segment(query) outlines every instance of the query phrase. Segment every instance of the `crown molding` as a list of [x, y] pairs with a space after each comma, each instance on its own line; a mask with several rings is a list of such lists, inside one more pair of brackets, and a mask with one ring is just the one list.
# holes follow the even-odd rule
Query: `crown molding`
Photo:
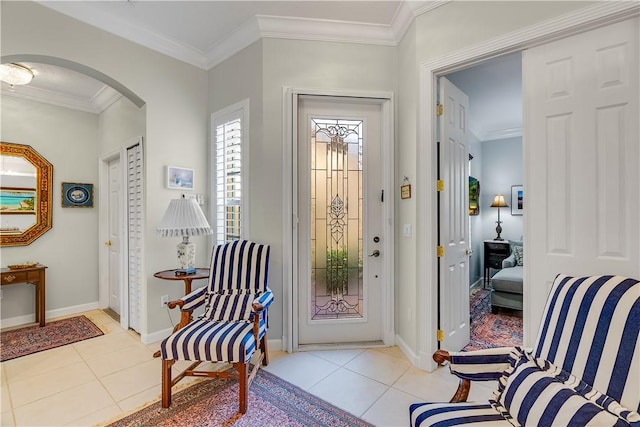
[[486, 59], [508, 53], [519, 51], [524, 47], [528, 48], [573, 35], [581, 31], [584, 27], [595, 28], [640, 15], [640, 3], [633, 1], [605, 1], [535, 24], [497, 37], [486, 42], [482, 42], [459, 50], [438, 58], [422, 61], [419, 66], [436, 74], [443, 69], [453, 70], [457, 64], [465, 63], [472, 56], [476, 62], [481, 62]]
[[489, 130], [487, 131], [479, 129], [470, 129], [473, 134], [477, 137], [479, 141], [488, 141], [519, 137], [523, 136], [522, 127], [516, 127], [503, 129]]
[[253, 43], [262, 37], [257, 17], [253, 17], [240, 26], [232, 33], [218, 43], [208, 49], [205, 55], [205, 61], [206, 65], [205, 69], [209, 70]]
[[0, 90], [1, 96], [9, 96], [13, 97], [81, 111], [96, 114], [100, 114], [115, 102], [123, 96], [110, 86], [104, 85], [90, 100], [88, 99], [45, 89], [39, 88], [29, 85], [16, 86], [14, 90], [9, 90], [7, 85], [3, 84]]
[[173, 58], [206, 70], [206, 63], [205, 52], [143, 27], [137, 26], [125, 21], [114, 15], [98, 10], [89, 6], [91, 2], [75, 1], [71, 2], [61, 1], [35, 1], [39, 4], [53, 10], [115, 35], [163, 54]]
[[108, 85], [104, 85], [92, 98], [90, 102], [96, 112], [100, 113], [108, 108], [122, 97], [120, 93]]
[[401, 1], [390, 25], [333, 20], [258, 15], [248, 20], [225, 38], [205, 51], [198, 49], [146, 28], [132, 24], [112, 14], [91, 7], [89, 2], [63, 2], [38, 0], [37, 3], [50, 9], [173, 58], [205, 70], [209, 70], [261, 38], [273, 38], [341, 42], [389, 46], [396, 46], [409, 28], [415, 17], [445, 4], [452, 0], [418, 1]]

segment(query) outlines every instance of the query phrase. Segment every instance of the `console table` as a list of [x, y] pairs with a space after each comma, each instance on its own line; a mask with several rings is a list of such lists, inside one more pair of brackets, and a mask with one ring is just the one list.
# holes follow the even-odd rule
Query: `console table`
[[40, 327], [45, 326], [45, 309], [46, 305], [45, 300], [45, 272], [46, 266], [39, 264], [31, 267], [17, 269], [1, 268], [0, 285], [10, 285], [24, 283], [35, 285], [35, 321], [38, 322]]

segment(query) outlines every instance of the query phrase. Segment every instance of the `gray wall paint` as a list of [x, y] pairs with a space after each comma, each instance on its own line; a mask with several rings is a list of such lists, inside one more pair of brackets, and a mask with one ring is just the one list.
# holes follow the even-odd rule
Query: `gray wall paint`
[[[28, 261], [37, 261], [49, 267], [46, 272], [46, 310], [59, 309], [96, 302], [98, 298], [98, 208], [61, 208], [61, 182], [97, 183], [97, 159], [99, 134], [98, 129], [98, 115], [3, 95], [1, 109], [2, 141], [30, 145], [53, 165], [53, 178], [51, 206], [53, 228], [28, 246], [2, 247], [0, 253], [3, 265]], [[27, 315], [34, 313], [34, 290], [31, 285], [2, 286], [3, 296], [1, 303], [3, 319]]]
[[[503, 194], [507, 203], [511, 207], [511, 185], [523, 185], [522, 152], [522, 137], [481, 142], [483, 166], [481, 198], [480, 197], [482, 222], [481, 227], [483, 240], [490, 240], [496, 237], [497, 208], [490, 207], [495, 195], [499, 193]], [[523, 233], [523, 216], [512, 216], [510, 208], [500, 208], [500, 213], [502, 229], [501, 238], [519, 241]]]
[[[123, 84], [146, 102], [145, 191], [145, 280], [143, 284], [143, 313], [141, 321], [143, 335], [172, 328], [165, 309], [159, 305], [160, 295], [180, 296], [183, 289], [175, 283], [154, 278], [152, 273], [176, 266], [176, 245], [180, 240], [157, 237], [155, 229], [171, 199], [179, 197], [181, 191], [165, 189], [165, 167], [169, 165], [189, 167], [196, 171], [194, 192], [204, 194], [208, 191], [207, 175], [208, 77], [207, 72], [80, 22], [31, 2], [2, 2], [1, 26], [2, 30], [1, 49], [3, 55], [37, 54], [62, 58], [85, 65], [101, 72]], [[27, 251], [55, 251], [63, 257], [58, 245], [51, 245], [41, 238], [28, 247]], [[81, 258], [92, 264], [97, 272], [97, 242], [92, 252], [85, 252]], [[197, 253], [198, 265], [208, 265], [207, 252], [202, 250]], [[95, 151], [89, 164], [95, 174], [97, 170], [97, 159], [104, 153]], [[56, 288], [48, 287], [49, 300], [53, 303], [56, 299]], [[91, 287], [97, 301], [97, 284], [84, 281], [84, 286]], [[16, 254], [17, 248], [2, 248], [3, 262], [5, 253]], [[194, 238], [195, 243], [205, 247], [206, 238]], [[60, 226], [54, 212], [53, 224], [54, 230]], [[56, 146], [47, 141], [50, 150], [55, 150]], [[17, 257], [23, 261], [32, 257]], [[78, 179], [75, 172], [70, 180]], [[93, 233], [97, 236], [97, 222]], [[56, 162], [52, 162], [56, 173]]]
[[[400, 62], [409, 66], [398, 69], [399, 88], [398, 117], [416, 117], [416, 126], [398, 129], [399, 141], [398, 172], [409, 171], [416, 167], [417, 140], [418, 128], [424, 119], [418, 116], [419, 101], [417, 97], [419, 87], [416, 67], [421, 63], [508, 33], [593, 4], [589, 2], [534, 2], [512, 2], [456, 1], [447, 3], [416, 18], [413, 24], [414, 29], [406, 33], [398, 48]], [[397, 337], [417, 358], [421, 350], [417, 348], [417, 326], [414, 320], [416, 311], [424, 309], [416, 299], [416, 288], [427, 284], [417, 282], [417, 265], [421, 260], [417, 260], [407, 268], [396, 268], [396, 286], [397, 292], [396, 313], [400, 320], [396, 323]], [[412, 239], [398, 237], [396, 244], [396, 261], [415, 258], [416, 242]], [[396, 215], [404, 220], [396, 221], [396, 235], [401, 236], [402, 221], [416, 218], [416, 204], [399, 201], [396, 206]], [[430, 155], [427, 161], [434, 163]], [[437, 245], [435, 241], [426, 244]]]
[[[418, 17], [397, 48], [320, 42], [271, 39], [262, 40], [262, 59], [248, 58], [248, 65], [263, 66], [254, 76], [248, 69], [240, 82], [255, 84], [256, 75], [261, 81], [234, 100], [230, 92], [225, 94], [225, 86], [234, 87], [240, 68], [233, 66], [223, 75], [214, 69], [208, 73], [69, 18], [33, 3], [2, 2], [2, 55], [35, 53], [65, 58], [92, 67], [119, 81], [143, 99], [147, 106], [146, 184], [147, 204], [145, 243], [146, 296], [143, 332], [155, 332], [171, 327], [166, 315], [157, 302], [161, 294], [178, 294], [175, 284], [153, 279], [153, 272], [175, 266], [175, 240], [155, 237], [155, 229], [169, 201], [180, 193], [164, 188], [164, 166], [175, 163], [196, 169], [196, 192], [208, 195], [208, 130], [210, 113], [250, 95], [252, 106], [252, 122], [255, 98], [263, 94], [256, 111], [262, 110], [262, 131], [253, 129], [251, 162], [252, 218], [252, 237], [273, 244], [271, 281], [279, 301], [272, 311], [272, 337], [282, 336], [282, 217], [289, 214], [282, 211], [282, 175], [286, 168], [282, 163], [282, 86], [337, 89], [386, 90], [397, 92], [396, 178], [406, 175], [413, 179], [416, 173], [417, 129], [423, 119], [418, 116], [418, 66], [422, 62], [591, 4], [578, 2], [451, 2]], [[415, 312], [426, 308], [417, 306], [416, 288], [425, 285], [416, 283], [416, 239], [402, 237], [402, 224], [416, 222], [415, 199], [403, 200], [396, 199], [396, 298], [397, 334], [411, 352], [418, 353]], [[208, 264], [207, 253], [198, 251], [198, 263]], [[46, 242], [46, 235], [27, 248], [32, 250]], [[3, 254], [18, 249], [2, 248]], [[505, 224], [505, 232], [511, 232], [509, 224]], [[413, 181], [415, 188], [423, 184]], [[200, 248], [206, 239], [199, 239]]]
[[[483, 243], [484, 237], [482, 223], [482, 214], [486, 211], [485, 207], [480, 203], [479, 215], [470, 216], [470, 235], [471, 247], [473, 251], [470, 260], [470, 275], [469, 280], [471, 285], [481, 278], [483, 274]], [[472, 176], [480, 181], [480, 194], [482, 195], [485, 190], [483, 180], [484, 166], [482, 144], [473, 134], [470, 134], [469, 149], [470, 153], [473, 157], [470, 163], [470, 176]]]

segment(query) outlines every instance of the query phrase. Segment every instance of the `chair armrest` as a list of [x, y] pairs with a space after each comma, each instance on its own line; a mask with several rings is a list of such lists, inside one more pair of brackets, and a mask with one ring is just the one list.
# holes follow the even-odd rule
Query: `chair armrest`
[[517, 262], [514, 254], [513, 253], [506, 258], [502, 261], [502, 268], [507, 268], [516, 266]]
[[168, 308], [174, 308], [175, 306], [179, 306], [183, 312], [192, 311], [200, 306], [205, 303], [207, 293], [206, 290], [207, 286], [203, 286], [193, 291], [187, 295], [182, 297], [176, 301], [172, 301], [168, 303]]
[[449, 355], [449, 364], [451, 373], [462, 379], [474, 381], [486, 381], [499, 380], [518, 358], [522, 351], [519, 347], [505, 347], [501, 348], [486, 349], [466, 352], [451, 352]]
[[254, 312], [260, 312], [266, 309], [270, 306], [274, 299], [272, 291], [268, 289], [253, 300], [252, 307]]

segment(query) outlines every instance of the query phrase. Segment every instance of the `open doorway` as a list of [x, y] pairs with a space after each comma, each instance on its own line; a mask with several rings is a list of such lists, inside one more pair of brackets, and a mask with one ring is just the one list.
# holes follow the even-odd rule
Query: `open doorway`
[[469, 163], [469, 246], [471, 250], [469, 262], [470, 343], [464, 348], [469, 350], [522, 344], [523, 273], [521, 251], [524, 237], [523, 218], [523, 207], [522, 92], [522, 56], [521, 51], [488, 60], [472, 67], [444, 76], [469, 97], [468, 131]]

